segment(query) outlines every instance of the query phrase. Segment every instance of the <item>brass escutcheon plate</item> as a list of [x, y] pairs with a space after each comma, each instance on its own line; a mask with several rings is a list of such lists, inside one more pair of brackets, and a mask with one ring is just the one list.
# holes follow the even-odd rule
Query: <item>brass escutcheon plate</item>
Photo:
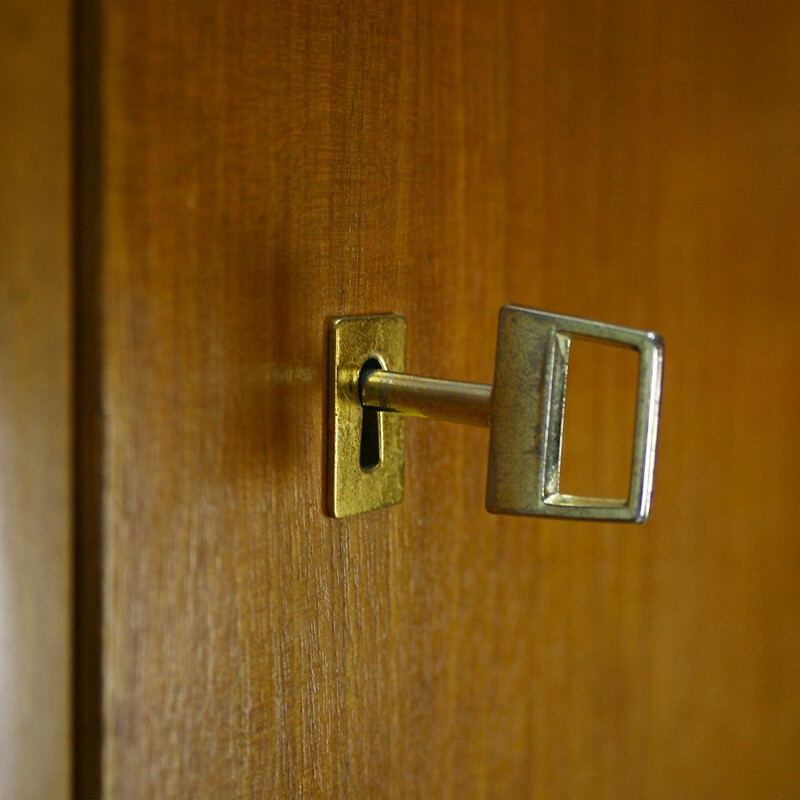
[[405, 371], [406, 319], [399, 314], [336, 318], [332, 321], [329, 336], [328, 465], [328, 512], [334, 517], [340, 518], [393, 505], [402, 501], [404, 489], [404, 419], [396, 414], [377, 412], [379, 461], [373, 468], [363, 468], [361, 464], [361, 445], [363, 410], [359, 397], [358, 380], [363, 365], [370, 359], [376, 359], [383, 369], [400, 372]]

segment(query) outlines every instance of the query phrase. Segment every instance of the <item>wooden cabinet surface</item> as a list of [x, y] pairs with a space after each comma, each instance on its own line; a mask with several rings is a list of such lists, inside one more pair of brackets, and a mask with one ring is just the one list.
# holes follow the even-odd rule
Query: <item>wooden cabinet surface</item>
[[71, 335], [70, 130], [69, 8], [64, 0], [0, 0], [0, 797], [12, 800], [64, 800], [69, 796], [71, 776], [71, 638], [72, 634], [71, 391], [72, 347]]
[[[495, 2], [82, 0], [79, 66], [78, 407], [78, 797], [560, 798], [795, 798], [800, 792], [800, 426], [800, 270], [800, 149], [800, 7], [790, 2]], [[393, 311], [408, 319], [407, 367], [412, 372], [486, 382], [492, 379], [497, 311], [506, 301], [660, 331], [666, 340], [664, 403], [653, 516], [645, 527], [493, 517], [483, 511], [487, 432], [414, 420], [406, 424], [406, 498], [400, 506], [341, 521], [325, 515], [326, 330], [331, 317]], [[622, 371], [589, 369], [575, 460], [580, 480], [602, 482], [611, 464], [620, 465], [616, 415], [631, 393]]]

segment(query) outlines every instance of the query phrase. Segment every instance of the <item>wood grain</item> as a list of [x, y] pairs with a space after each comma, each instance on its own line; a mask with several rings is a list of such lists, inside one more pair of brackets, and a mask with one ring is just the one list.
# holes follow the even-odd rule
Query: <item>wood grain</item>
[[[797, 481], [800, 474], [798, 261], [800, 13], [791, 3], [597, 2], [301, 2], [101, 0], [99, 246], [97, 257], [101, 491], [98, 501], [101, 567], [102, 750], [95, 766], [103, 797], [575, 798], [794, 797], [800, 792], [800, 546]], [[326, 329], [333, 315], [394, 311], [408, 316], [410, 372], [490, 382], [497, 310], [506, 301], [661, 331], [667, 343], [663, 429], [653, 521], [644, 528], [497, 518], [483, 512], [487, 433], [442, 424], [408, 422], [406, 499], [402, 506], [339, 522], [323, 515]], [[586, 454], [591, 474], [604, 472], [604, 436], [628, 387], [601, 376], [591, 425], [599, 440]]]
[[36, 0], [0, 0], [0, 337], [0, 796], [9, 799], [70, 797], [71, 551], [71, 454], [70, 226], [69, 167], [70, 137], [69, 4]]

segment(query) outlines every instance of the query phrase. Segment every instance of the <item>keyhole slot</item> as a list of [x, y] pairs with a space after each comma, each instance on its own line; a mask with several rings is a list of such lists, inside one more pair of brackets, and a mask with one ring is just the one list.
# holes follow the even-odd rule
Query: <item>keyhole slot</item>
[[[377, 469], [381, 464], [382, 438], [381, 412], [376, 409], [364, 406], [362, 410], [362, 420], [360, 446], [360, 468], [365, 471], [371, 471]], [[385, 368], [377, 358], [370, 358], [363, 365], [359, 375], [359, 389], [366, 374], [372, 370]]]

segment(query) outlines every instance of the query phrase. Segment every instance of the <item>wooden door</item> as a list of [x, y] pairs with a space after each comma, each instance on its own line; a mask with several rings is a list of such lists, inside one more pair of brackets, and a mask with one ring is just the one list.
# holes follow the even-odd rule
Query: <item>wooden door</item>
[[[800, 9], [791, 2], [497, 2], [82, 0], [79, 4], [79, 486], [78, 797], [558, 798], [796, 797], [800, 791], [800, 537], [798, 532], [800, 297], [798, 205], [800, 198]], [[498, 308], [509, 302], [661, 331], [668, 348], [654, 514], [645, 528], [494, 517], [483, 510], [487, 434], [446, 424], [408, 422], [406, 495], [402, 505], [342, 521], [324, 514], [326, 330], [332, 316], [392, 311], [408, 317], [410, 372], [490, 382]], [[628, 385], [613, 372], [590, 371], [583, 388], [587, 445], [578, 449], [581, 480], [603, 482]]]

